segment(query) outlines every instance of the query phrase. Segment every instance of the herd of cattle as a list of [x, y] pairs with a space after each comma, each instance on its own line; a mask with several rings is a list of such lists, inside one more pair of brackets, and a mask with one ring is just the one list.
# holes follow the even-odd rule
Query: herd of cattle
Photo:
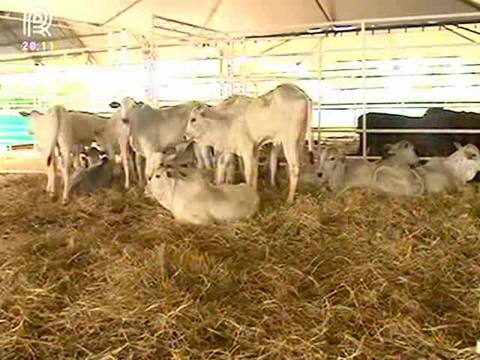
[[[480, 152], [474, 144], [461, 145], [455, 142], [456, 151], [446, 157], [435, 158], [422, 165], [411, 142], [404, 140], [382, 146], [383, 159], [373, 162], [361, 159], [347, 159], [341, 148], [329, 147], [319, 150], [315, 162], [311, 129], [312, 101], [303, 90], [293, 84], [283, 84], [258, 97], [233, 95], [214, 106], [195, 101], [157, 109], [128, 97], [119, 102], [110, 103], [111, 108], [116, 109], [109, 118], [87, 112], [69, 111], [62, 106], [53, 106], [46, 114], [36, 111], [20, 113], [31, 118], [32, 129], [47, 166], [47, 192], [53, 196], [56, 192], [56, 171], [60, 168], [63, 180], [62, 203], [68, 203], [70, 193], [87, 194], [109, 186], [113, 177], [116, 153], [120, 155], [125, 181], [125, 189], [130, 187], [134, 177], [142, 187], [146, 185], [145, 194], [156, 199], [161, 205], [169, 210], [178, 221], [199, 224], [230, 221], [251, 216], [258, 210], [260, 202], [257, 192], [259, 149], [266, 143], [272, 143], [269, 159], [270, 183], [275, 186], [279, 155], [282, 151], [288, 164], [289, 184], [287, 201], [292, 203], [301, 175], [305, 138], [308, 139], [308, 160], [316, 168], [315, 177], [319, 185], [324, 184], [335, 192], [354, 187], [365, 187], [392, 194], [413, 195], [459, 190], [480, 171]], [[189, 153], [199, 170], [188, 169], [178, 166]], [[237, 161], [243, 175], [244, 183], [232, 184]], [[214, 185], [201, 169], [215, 170]]]

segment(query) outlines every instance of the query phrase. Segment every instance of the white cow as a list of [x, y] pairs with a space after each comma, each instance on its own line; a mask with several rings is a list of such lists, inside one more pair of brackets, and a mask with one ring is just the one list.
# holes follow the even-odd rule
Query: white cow
[[173, 169], [159, 168], [148, 182], [146, 193], [156, 199], [162, 206], [171, 211], [175, 219], [179, 222], [197, 224], [226, 223], [253, 216], [259, 208], [260, 200], [255, 190], [246, 184], [214, 186], [210, 184], [200, 175], [191, 175], [183, 178], [180, 174], [175, 175]]
[[56, 105], [49, 109], [47, 113], [43, 114], [35, 110], [29, 113], [25, 112], [19, 113], [24, 116], [28, 116], [31, 120], [31, 124], [40, 149], [46, 159], [48, 180], [47, 186], [47, 190], [51, 195], [55, 195], [55, 175], [57, 166], [56, 162], [55, 149], [59, 152], [62, 163], [63, 191], [62, 200], [65, 205], [68, 201], [68, 190], [70, 185], [72, 166], [72, 157], [75, 145], [90, 145], [93, 139], [105, 150], [110, 158], [114, 158], [114, 141], [112, 141], [112, 134], [109, 124], [110, 119], [91, 113], [75, 111], [67, 111], [62, 105]]
[[[123, 122], [127, 127], [130, 144], [137, 154], [145, 157], [145, 169], [142, 173], [148, 178], [152, 176], [153, 172], [161, 165], [164, 159], [163, 151], [169, 146], [177, 144], [183, 141], [188, 120], [192, 109], [201, 103], [193, 101], [180, 104], [175, 106], [163, 107], [159, 109], [155, 109], [140, 102], [135, 102], [131, 97], [125, 97], [121, 103], [115, 102], [110, 103], [110, 107], [114, 108], [118, 108]], [[202, 168], [211, 168], [212, 166], [210, 151], [207, 147], [200, 147], [194, 145], [194, 151], [197, 162], [197, 167]], [[140, 181], [145, 183], [145, 178]]]
[[427, 193], [435, 193], [447, 191], [459, 191], [469, 181], [473, 179], [478, 171], [480, 171], [480, 153], [478, 148], [474, 144], [469, 144], [462, 146], [457, 142], [453, 143], [458, 150], [446, 158], [433, 158], [423, 166], [416, 169], [423, 178], [425, 183]]
[[333, 147], [329, 147], [320, 151], [318, 170], [317, 174], [320, 179], [321, 184], [326, 183], [331, 190], [336, 191], [340, 191], [352, 188], [370, 188], [375, 190], [394, 194], [405, 195], [421, 195], [424, 191], [424, 185], [423, 180], [417, 172], [410, 168], [410, 165], [417, 164], [419, 160], [412, 145], [409, 142], [403, 141], [386, 147], [388, 158], [373, 163], [363, 159], [346, 159], [345, 154], [340, 149]]
[[302, 150], [307, 129], [309, 134], [309, 149], [312, 156], [313, 145], [311, 130], [312, 101], [300, 88], [292, 84], [283, 84], [256, 99], [246, 96], [232, 96], [216, 106], [200, 105], [193, 109], [187, 128], [187, 136], [202, 145], [209, 145], [220, 151], [224, 152], [224, 159], [217, 166], [217, 180], [224, 179], [225, 165], [229, 163], [228, 157], [235, 154], [242, 158], [245, 170], [245, 178], [247, 183], [256, 189], [258, 177], [258, 149], [261, 145], [271, 142], [277, 145], [282, 145], [289, 167], [289, 189], [287, 201], [293, 202], [299, 175]]

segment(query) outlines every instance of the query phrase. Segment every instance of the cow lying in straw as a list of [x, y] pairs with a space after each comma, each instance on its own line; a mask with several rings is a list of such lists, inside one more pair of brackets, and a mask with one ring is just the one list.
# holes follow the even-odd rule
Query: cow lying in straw
[[222, 223], [231, 222], [254, 215], [258, 209], [260, 200], [255, 190], [246, 184], [213, 186], [206, 181], [201, 175], [197, 174], [184, 177], [180, 172], [172, 169], [159, 168], [148, 182], [146, 193], [156, 199], [160, 204], [171, 212], [176, 220], [183, 223], [200, 224]]
[[420, 175], [409, 167], [418, 163], [419, 159], [415, 152], [412, 144], [406, 141], [402, 141], [395, 144], [388, 144], [385, 149], [386, 157], [378, 162], [371, 162], [361, 159], [347, 159], [344, 153], [339, 149], [334, 147], [326, 148], [320, 152], [318, 171], [317, 174], [322, 184], [326, 183], [331, 190], [336, 191], [341, 191], [347, 189], [361, 187], [394, 194], [405, 195], [418, 195], [424, 192], [424, 186], [423, 181]]
[[81, 154], [84, 165], [76, 170], [72, 178], [68, 191], [73, 194], [84, 195], [91, 194], [101, 189], [105, 189], [111, 185], [113, 178], [113, 171], [114, 161], [108, 159], [108, 155], [104, 152], [94, 148], [91, 148]]
[[478, 148], [472, 144], [468, 144], [463, 146], [455, 142], [454, 144], [457, 149], [454, 153], [447, 157], [443, 158], [433, 158], [423, 166], [416, 169], [423, 179], [425, 184], [426, 193], [435, 193], [447, 191], [451, 192], [460, 190], [468, 181], [472, 180], [480, 169], [480, 153]]

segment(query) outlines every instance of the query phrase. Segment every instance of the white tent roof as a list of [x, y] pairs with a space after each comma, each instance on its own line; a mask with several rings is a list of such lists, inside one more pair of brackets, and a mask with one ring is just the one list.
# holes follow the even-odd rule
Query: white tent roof
[[194, 0], [89, 0], [72, 2], [61, 0], [2, 0], [0, 11], [29, 12], [42, 7], [55, 17], [102, 24], [121, 12], [127, 10], [110, 21], [110, 25], [145, 31], [149, 29], [152, 14], [159, 15], [203, 26], [207, 22], [209, 27], [228, 32], [243, 32], [254, 33], [283, 31], [293, 27], [330, 21], [345, 21], [380, 18], [463, 13], [480, 11], [480, 0], [345, 0]]
[[[391, 23], [401, 23], [400, 17], [440, 15], [468, 13], [480, 20], [480, 0], [300, 0], [112, 0], [88, 0], [71, 2], [63, 0], [1, 0], [0, 9], [0, 61], [8, 61], [11, 55], [31, 56], [31, 54], [22, 54], [21, 44], [24, 37], [22, 33], [22, 13], [34, 12], [44, 9], [59, 23], [68, 27], [63, 29], [57, 28], [52, 38], [60, 39], [57, 44], [60, 49], [77, 48], [98, 49], [107, 47], [107, 30], [124, 28], [134, 35], [130, 40], [141, 58], [139, 35], [144, 34], [148, 39], [152, 32], [152, 14], [236, 35], [269, 34], [308, 29], [327, 22], [353, 22], [363, 19], [391, 18]], [[156, 35], [161, 37], [161, 41], [171, 41], [179, 37], [188, 38], [190, 36], [180, 33], [186, 29], [176, 23], [160, 22], [160, 26], [174, 28], [180, 32], [169, 32], [157, 29]], [[195, 34], [203, 33], [199, 29]], [[15, 21], [8, 18], [15, 17]], [[188, 28], [187, 33], [193, 29]], [[104, 56], [100, 54], [96, 58]]]

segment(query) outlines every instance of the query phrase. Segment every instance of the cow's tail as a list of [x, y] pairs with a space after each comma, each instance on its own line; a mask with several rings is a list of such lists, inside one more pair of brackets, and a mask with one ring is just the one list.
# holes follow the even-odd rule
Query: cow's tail
[[311, 99], [307, 97], [307, 117], [306, 115], [307, 123], [308, 147], [309, 156], [309, 160], [310, 164], [314, 164], [313, 140], [312, 122], [313, 110], [313, 104]]
[[50, 110], [51, 122], [51, 126], [52, 126], [49, 130], [51, 131], [51, 135], [50, 142], [48, 149], [47, 166], [50, 166], [52, 162], [55, 155], [55, 148], [57, 145], [60, 126], [60, 118], [63, 112], [63, 107], [56, 105]]

